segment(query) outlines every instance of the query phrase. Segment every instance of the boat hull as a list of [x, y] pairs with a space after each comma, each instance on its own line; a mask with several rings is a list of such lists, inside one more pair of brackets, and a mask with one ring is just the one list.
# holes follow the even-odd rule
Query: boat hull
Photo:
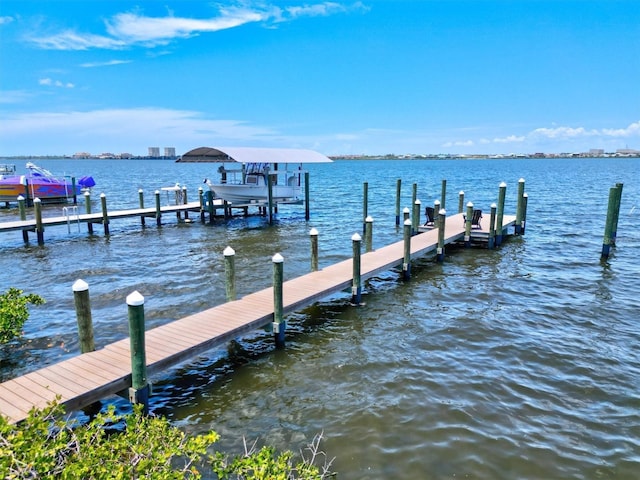
[[[214, 194], [214, 198], [220, 198], [228, 202], [238, 204], [261, 203], [268, 202], [268, 187], [263, 185], [233, 184], [211, 184], [210, 188]], [[300, 193], [300, 186], [278, 185], [272, 186], [272, 197], [274, 202], [298, 201]]]
[[38, 197], [42, 202], [49, 203], [60, 203], [68, 201], [68, 199], [82, 194], [82, 187], [76, 184], [74, 192], [74, 186], [70, 183], [51, 181], [40, 179], [36, 182], [29, 182], [28, 179], [25, 186], [24, 181], [24, 177], [8, 177], [0, 180], [0, 202], [15, 202], [19, 196], [32, 200]]

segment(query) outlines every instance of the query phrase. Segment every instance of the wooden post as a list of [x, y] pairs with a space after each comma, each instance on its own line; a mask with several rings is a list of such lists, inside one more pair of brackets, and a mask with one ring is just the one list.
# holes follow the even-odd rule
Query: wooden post
[[[85, 211], [88, 215], [92, 213], [91, 202], [90, 193], [89, 191], [85, 191], [84, 195]], [[93, 235], [93, 222], [89, 219], [87, 222], [88, 233]]]
[[444, 242], [445, 238], [446, 211], [445, 209], [440, 209], [438, 216], [438, 236], [437, 259], [438, 262], [444, 262], [445, 248]]
[[470, 241], [472, 225], [473, 209], [474, 206], [472, 202], [468, 202], [466, 208], [465, 232], [464, 241], [466, 247], [471, 247], [471, 241]]
[[33, 203], [35, 212], [37, 241], [40, 245], [44, 244], [44, 227], [42, 222], [42, 218], [41, 201], [39, 198], [34, 198]]
[[526, 218], [527, 207], [528, 199], [528, 194], [525, 192], [523, 195], [523, 208], [522, 223], [521, 234], [523, 235], [525, 234]]
[[493, 249], [495, 247], [496, 225], [496, 214], [497, 206], [494, 202], [491, 206], [490, 225], [489, 229], [488, 246], [489, 249]]
[[404, 207], [403, 212], [403, 222], [405, 222], [410, 219], [410, 210], [408, 207]]
[[139, 292], [135, 291], [126, 297], [126, 302], [128, 306], [128, 311], [130, 342], [130, 347], [132, 374], [132, 383], [129, 392], [129, 398], [132, 403], [139, 403], [143, 404], [144, 414], [148, 413], [149, 390], [150, 390], [147, 378], [145, 343], [144, 297]]
[[76, 183], [76, 178], [73, 176], [71, 178], [72, 189], [73, 195], [72, 194], [73, 204], [76, 205], [77, 205]]
[[85, 353], [95, 351], [95, 347], [92, 320], [89, 292], [89, 285], [84, 281], [78, 278], [72, 287], [74, 297], [81, 353]]
[[277, 253], [272, 257], [273, 267], [273, 283], [274, 305], [274, 316], [273, 329], [275, 340], [276, 349], [282, 349], [285, 345], [285, 335], [286, 323], [283, 319], [283, 264], [284, 260], [281, 254]]
[[503, 220], [504, 210], [506, 191], [507, 186], [505, 182], [502, 182], [499, 187], [499, 194], [497, 210], [496, 225], [496, 246], [500, 246], [502, 244], [503, 236]]
[[444, 210], [445, 207], [446, 201], [446, 186], [447, 182], [446, 179], [443, 179], [442, 181], [441, 192], [441, 206]]
[[[26, 198], [21, 195], [17, 196], [19, 211], [21, 221], [26, 221], [25, 199]], [[24, 243], [28, 243], [28, 230], [24, 229], [22, 229], [22, 235]]]
[[107, 209], [106, 196], [103, 192], [100, 196], [101, 200], [102, 213], [103, 219], [104, 233], [105, 235], [109, 235], [109, 219]]
[[273, 201], [273, 183], [269, 168], [268, 166], [265, 173], [267, 181], [268, 197], [268, 222], [271, 226], [273, 223], [273, 210], [274, 206]]
[[420, 223], [421, 205], [421, 201], [418, 199], [416, 199], [413, 205], [412, 226], [412, 234], [414, 235], [418, 234], [418, 228]]
[[523, 198], [524, 194], [525, 182], [524, 178], [520, 178], [518, 182], [517, 205], [516, 210], [515, 231], [515, 235], [522, 235], [522, 230], [523, 204]]
[[434, 203], [434, 225], [439, 225], [438, 220], [439, 222], [438, 215], [439, 217], [439, 212], [441, 209], [440, 201], [439, 200], [435, 200]]
[[608, 259], [610, 252], [610, 248], [613, 243], [613, 235], [615, 211], [616, 207], [617, 187], [611, 187], [610, 189], [606, 221], [605, 226], [604, 236], [601, 257], [603, 259]]
[[417, 198], [417, 183], [413, 183], [412, 188], [412, 198], [411, 205], [413, 206]]
[[405, 220], [404, 225], [403, 238], [404, 236], [404, 250], [402, 270], [402, 275], [403, 279], [407, 280], [410, 278], [411, 262], [410, 264], [411, 259], [410, 255], [411, 249], [411, 238], [412, 224], [410, 220]]
[[205, 221], [204, 197], [204, 191], [201, 185], [198, 189], [198, 194], [200, 209], [200, 214], [201, 222], [204, 223]]
[[465, 197], [464, 191], [461, 190], [459, 193], [458, 212], [459, 213], [463, 213], [464, 209], [464, 195]]
[[161, 206], [160, 191], [156, 189], [155, 194], [155, 198], [156, 218], [156, 222], [157, 226], [161, 226], [161, 216], [162, 218], [161, 210]]
[[[144, 209], [144, 193], [143, 189], [139, 189], [138, 191], [139, 201], [139, 207], [140, 209]], [[141, 216], [141, 225], [145, 227], [145, 216], [143, 213]]]
[[612, 244], [615, 246], [617, 235], [617, 231], [619, 218], [619, 214], [621, 203], [621, 199], [623, 187], [623, 183], [616, 183], [616, 202], [615, 207], [613, 228], [612, 235]]
[[[187, 193], [187, 187], [183, 185], [182, 188], [182, 193], [183, 205], [187, 205], [188, 204]], [[184, 214], [184, 219], [187, 220], [188, 220], [188, 210], [185, 209]]]
[[397, 179], [396, 188], [396, 200], [395, 207], [396, 223], [396, 227], [400, 227], [400, 214], [401, 192], [401, 179]]
[[373, 219], [371, 216], [367, 216], [365, 220], [365, 251], [368, 252], [372, 251], [372, 246], [373, 224]]
[[307, 222], [310, 218], [310, 201], [309, 178], [309, 173], [308, 171], [304, 173], [304, 177], [305, 199], [305, 219]]
[[359, 234], [355, 233], [351, 238], [353, 251], [353, 266], [352, 270], [353, 274], [352, 279], [352, 291], [351, 304], [356, 306], [361, 305], [361, 296], [362, 292], [361, 277], [361, 238]]
[[228, 245], [223, 252], [225, 260], [225, 285], [226, 297], [227, 301], [232, 301], [236, 299], [235, 274], [235, 263], [234, 259], [235, 255], [235, 251]]
[[318, 271], [318, 229], [312, 228], [309, 233], [311, 242], [311, 271]]
[[363, 218], [362, 216], [363, 222], [363, 234], [365, 234], [366, 224], [366, 219], [368, 215], [368, 182], [364, 182], [363, 187]]

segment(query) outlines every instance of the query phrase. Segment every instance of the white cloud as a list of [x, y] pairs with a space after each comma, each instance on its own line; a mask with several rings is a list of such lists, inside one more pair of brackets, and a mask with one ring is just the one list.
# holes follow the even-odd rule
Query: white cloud
[[475, 144], [473, 140], [459, 140], [457, 141], [451, 141], [445, 142], [442, 146], [443, 148], [460, 147], [471, 147]]
[[45, 86], [52, 86], [60, 88], [74, 88], [75, 86], [74, 84], [70, 82], [66, 82], [66, 83], [59, 80], [55, 80], [55, 81], [50, 78], [43, 78], [38, 81], [39, 84]]
[[5, 25], [10, 23], [14, 21], [14, 18], [10, 16], [0, 16], [0, 25]]
[[498, 143], [502, 144], [511, 143], [518, 143], [522, 142], [527, 138], [524, 136], [508, 135], [510, 136], [499, 138], [495, 138], [493, 139], [493, 143]]
[[70, 30], [47, 36], [32, 35], [30, 40], [40, 48], [56, 50], [121, 49], [136, 45], [151, 47], [166, 45], [174, 40], [237, 27], [250, 23], [269, 22], [276, 23], [293, 20], [301, 17], [324, 16], [356, 10], [366, 11], [365, 7], [359, 1], [347, 7], [334, 2], [324, 2], [312, 5], [293, 6], [282, 9], [278, 7], [266, 5], [255, 6], [251, 8], [247, 6], [220, 6], [216, 17], [203, 19], [179, 17], [171, 15], [163, 17], [150, 17], [135, 13], [120, 13], [105, 21], [106, 35], [101, 35], [80, 33]]
[[112, 66], [124, 64], [133, 63], [129, 60], [110, 60], [112, 61], [100, 62], [90, 62], [81, 64], [80, 66], [84, 68], [90, 68], [108, 66]]

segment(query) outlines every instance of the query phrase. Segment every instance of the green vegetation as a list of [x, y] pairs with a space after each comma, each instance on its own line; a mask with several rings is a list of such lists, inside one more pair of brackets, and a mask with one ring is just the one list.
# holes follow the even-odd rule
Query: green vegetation
[[0, 294], [0, 344], [8, 342], [22, 333], [22, 328], [29, 315], [27, 304], [41, 305], [45, 303], [44, 299], [38, 295], [34, 294], [23, 294], [23, 291], [13, 287], [8, 289], [5, 293]]
[[[243, 454], [232, 458], [220, 452], [207, 453], [219, 437], [214, 431], [190, 438], [163, 418], [143, 415], [141, 408], [135, 407], [133, 414], [117, 415], [112, 406], [84, 426], [61, 420], [63, 411], [59, 405], [51, 405], [43, 410], [33, 410], [25, 421], [17, 425], [9, 424], [5, 418], [0, 416], [0, 478], [21, 479], [55, 478], [66, 479], [200, 479], [205, 468], [212, 472], [221, 480], [279, 479], [322, 480], [332, 476], [326, 457], [319, 449], [320, 435], [308, 447], [308, 455], [294, 465], [292, 452], [277, 454], [273, 448], [267, 447], [257, 450], [254, 446]], [[319, 468], [313, 464], [322, 457], [326, 463]]]

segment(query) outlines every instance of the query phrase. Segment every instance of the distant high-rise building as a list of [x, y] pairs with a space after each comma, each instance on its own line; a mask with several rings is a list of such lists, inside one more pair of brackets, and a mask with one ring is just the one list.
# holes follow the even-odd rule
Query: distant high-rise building
[[164, 147], [164, 157], [171, 158], [175, 158], [176, 154], [175, 153], [175, 147]]
[[160, 148], [158, 147], [149, 147], [148, 150], [148, 156], [152, 158], [159, 158], [160, 156]]

